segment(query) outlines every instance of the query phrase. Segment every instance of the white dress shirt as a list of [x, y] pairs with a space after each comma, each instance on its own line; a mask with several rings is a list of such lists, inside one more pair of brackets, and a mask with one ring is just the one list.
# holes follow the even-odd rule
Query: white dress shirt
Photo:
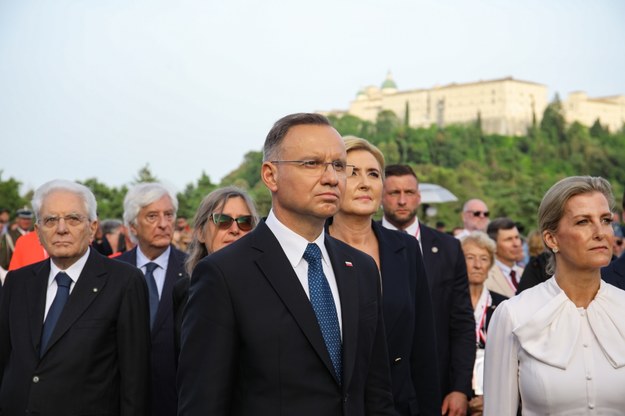
[[[308, 280], [308, 263], [303, 257], [304, 253], [309, 242], [304, 238], [291, 230], [279, 221], [271, 210], [265, 222], [275, 236], [292, 266], [308, 298], [310, 299]], [[341, 333], [342, 335], [342, 321], [341, 306], [336, 279], [324, 241], [325, 237], [325, 232], [322, 228], [321, 234], [311, 243], [315, 243], [319, 246], [322, 256], [322, 264], [323, 270], [331, 290], [336, 310]]]
[[153, 274], [157, 287], [160, 301], [162, 293], [170, 254], [171, 250], [171, 245], [159, 256], [155, 260], [150, 260], [140, 249], [137, 245], [137, 256], [136, 263], [137, 267], [141, 269], [145, 276], [146, 270], [146, 265], [151, 262], [155, 263], [160, 267], [154, 268]]
[[59, 272], [65, 272], [70, 278], [72, 282], [70, 284], [70, 295], [88, 259], [90, 253], [90, 249], [88, 246], [85, 254], [67, 269], [65, 270], [60, 269], [51, 259], [50, 262], [50, 271], [46, 295], [46, 301], [44, 317], [44, 322], [53, 301], [56, 296], [58, 285], [55, 278]]
[[526, 291], [500, 304], [495, 311], [490, 323], [486, 347], [484, 385], [484, 416], [516, 416], [520, 393], [523, 416], [546, 415], [592, 415], [613, 416], [625, 414], [625, 292], [602, 281], [598, 293], [586, 309], [577, 307], [558, 286], [553, 276], [547, 281]]

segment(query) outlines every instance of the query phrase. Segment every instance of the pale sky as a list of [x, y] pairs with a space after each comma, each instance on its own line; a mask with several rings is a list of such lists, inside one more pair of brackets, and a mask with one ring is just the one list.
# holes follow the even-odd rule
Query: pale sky
[[248, 1], [166, 0], [0, 0], [0, 166], [3, 181], [13, 176], [29, 189], [55, 178], [83, 180], [94, 176], [111, 187], [130, 183], [146, 162], [155, 175], [181, 192], [187, 183], [195, 182], [204, 170], [215, 183], [241, 163], [246, 152], [260, 149], [273, 122], [288, 113], [347, 108], [361, 87], [381, 84], [390, 69], [400, 90], [507, 77], [546, 84], [550, 100], [557, 91], [562, 98], [579, 89], [593, 96], [625, 94], [625, 2], [618, 0], [523, 0], [426, 1], [420, 0], [319, 0], [311, 2], [279, 0]]

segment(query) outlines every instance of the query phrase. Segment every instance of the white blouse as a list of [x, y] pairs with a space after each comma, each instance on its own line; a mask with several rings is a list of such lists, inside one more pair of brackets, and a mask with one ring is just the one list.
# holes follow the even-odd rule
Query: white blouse
[[516, 416], [520, 394], [523, 416], [544, 415], [598, 415], [607, 416], [625, 415], [625, 292], [602, 281], [598, 293], [587, 309], [577, 308], [556, 283], [555, 278], [550, 279], [500, 304], [494, 313], [490, 323], [485, 355], [484, 394], [484, 416]]

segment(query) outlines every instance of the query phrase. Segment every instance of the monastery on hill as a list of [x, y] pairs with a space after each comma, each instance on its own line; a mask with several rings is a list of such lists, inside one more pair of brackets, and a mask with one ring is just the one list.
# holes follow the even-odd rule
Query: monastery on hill
[[[413, 127], [428, 127], [433, 124], [441, 126], [474, 122], [480, 117], [483, 131], [489, 134], [514, 135], [525, 135], [535, 118], [536, 123], [540, 123], [544, 111], [548, 103], [546, 86], [535, 82], [517, 80], [511, 77], [499, 79], [458, 84], [454, 83], [427, 89], [399, 90], [390, 72], [380, 87], [370, 86], [363, 88], [351, 103], [347, 111], [332, 111], [323, 113], [337, 115], [350, 114], [369, 121], [375, 121], [379, 112], [391, 109], [402, 121], [408, 113], [408, 124]], [[611, 132], [617, 131], [622, 128], [625, 122], [625, 96], [590, 98], [583, 92], [574, 92], [562, 104], [565, 118], [568, 123], [575, 121], [590, 127], [598, 118], [604, 127], [608, 127]]]

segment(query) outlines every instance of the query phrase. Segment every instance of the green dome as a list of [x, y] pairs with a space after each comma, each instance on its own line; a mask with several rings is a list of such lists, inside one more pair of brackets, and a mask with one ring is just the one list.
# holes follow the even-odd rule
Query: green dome
[[394, 80], [393, 80], [391, 72], [389, 71], [387, 74], [385, 81], [382, 84], [381, 88], [384, 89], [397, 89], [397, 86]]

